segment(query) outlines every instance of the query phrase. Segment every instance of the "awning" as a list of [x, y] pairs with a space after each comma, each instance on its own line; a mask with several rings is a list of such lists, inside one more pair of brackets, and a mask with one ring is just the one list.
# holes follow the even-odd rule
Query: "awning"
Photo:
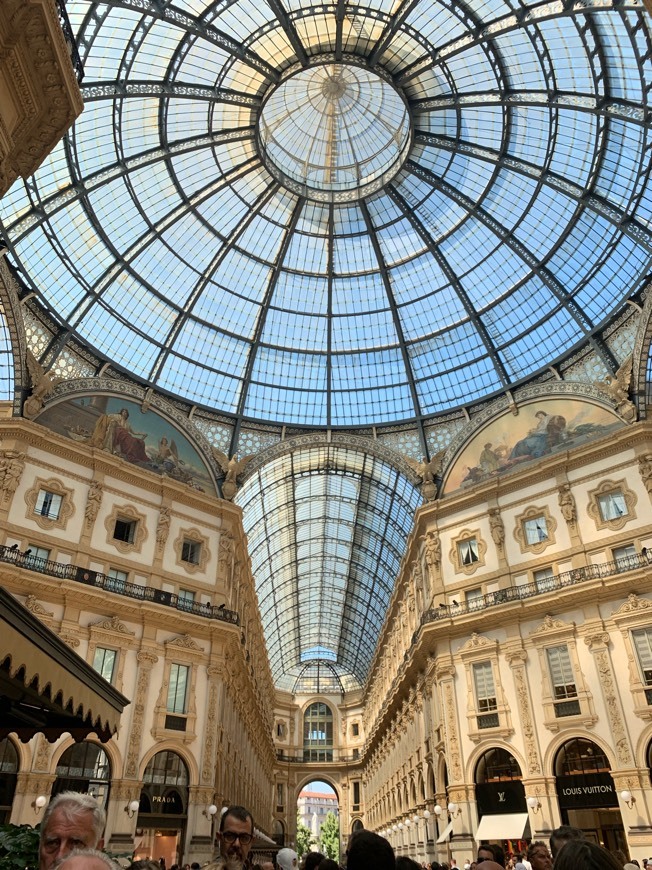
[[475, 837], [476, 841], [487, 840], [523, 839], [526, 827], [528, 825], [529, 817], [527, 812], [519, 813], [487, 815], [483, 815], [480, 821]]
[[436, 841], [437, 845], [445, 842], [449, 839], [453, 829], [453, 823], [451, 820], [446, 827], [442, 832]]
[[0, 729], [0, 740], [14, 731], [24, 743], [40, 732], [52, 743], [67, 732], [78, 742], [94, 732], [102, 742], [107, 742], [117, 730], [122, 712], [129, 701], [10, 594], [0, 587], [0, 707], [3, 711]]

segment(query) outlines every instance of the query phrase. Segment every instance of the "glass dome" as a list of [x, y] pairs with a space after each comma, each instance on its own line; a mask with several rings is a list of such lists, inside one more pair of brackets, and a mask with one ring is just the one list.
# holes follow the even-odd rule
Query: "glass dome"
[[614, 369], [602, 332], [643, 284], [652, 252], [649, 144], [650, 24], [639, 0], [574, 4], [503, 0], [370, 0], [366, 6], [312, 5], [308, 1], [184, 0], [163, 4], [147, 0], [69, 0], [68, 7], [85, 67], [85, 109], [72, 131], [28, 182], [15, 184], [0, 206], [11, 263], [59, 324], [58, 347], [76, 338], [117, 367], [159, 390], [238, 419], [308, 427], [355, 427], [421, 420], [508, 390], [588, 344]]

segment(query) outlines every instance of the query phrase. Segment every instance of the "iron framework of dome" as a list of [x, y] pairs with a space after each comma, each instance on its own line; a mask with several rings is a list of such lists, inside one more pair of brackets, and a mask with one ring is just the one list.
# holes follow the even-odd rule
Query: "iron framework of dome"
[[[436, 419], [536, 378], [555, 377], [546, 370], [587, 349], [607, 373], [617, 366], [605, 334], [646, 281], [652, 256], [650, 158], [651, 37], [648, 16], [639, 0], [513, 1], [501, 0], [407, 0], [320, 4], [289, 0], [69, 0], [68, 9], [85, 69], [83, 115], [33, 178], [13, 186], [0, 204], [0, 227], [33, 317], [38, 304], [49, 318], [47, 334], [35, 349], [46, 367], [76, 347], [91, 349], [95, 374], [106, 366], [218, 417], [223, 450], [247, 452], [247, 429], [346, 429], [413, 432], [412, 456], [434, 454]], [[263, 513], [275, 525], [260, 538], [272, 544], [252, 551], [271, 662], [279, 685], [297, 688], [323, 679], [348, 689], [363, 682], [372, 653], [352, 627], [344, 629], [331, 595], [346, 561], [344, 549], [333, 550], [333, 528], [351, 550], [344, 584], [361, 623], [377, 630], [405, 540], [418, 493], [408, 475], [391, 478], [391, 467], [370, 449], [320, 453], [289, 455], [248, 479], [240, 495], [249, 534], [256, 538]], [[384, 521], [396, 530], [390, 553], [359, 550], [359, 537], [374, 538]], [[322, 592], [288, 623], [280, 601], [299, 600], [306, 585]], [[312, 497], [325, 511], [317, 518], [302, 513]], [[304, 560], [301, 539], [308, 529], [316, 544]], [[315, 632], [323, 602], [333, 603], [321, 632]], [[279, 618], [286, 634], [274, 636]]]

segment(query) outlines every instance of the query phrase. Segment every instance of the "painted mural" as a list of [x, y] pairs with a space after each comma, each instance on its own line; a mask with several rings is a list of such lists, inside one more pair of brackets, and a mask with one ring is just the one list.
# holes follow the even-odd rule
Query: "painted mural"
[[195, 448], [184, 434], [174, 425], [151, 409], [143, 413], [139, 404], [128, 399], [102, 395], [94, 395], [66, 400], [49, 408], [37, 418], [37, 422], [77, 442], [104, 450], [133, 464], [158, 474], [167, 475], [200, 491], [215, 495], [215, 486], [204, 462]]
[[523, 464], [549, 454], [573, 448], [582, 443], [604, 435], [625, 425], [618, 417], [607, 409], [583, 400], [561, 398], [539, 400], [521, 408], [517, 417], [508, 412], [491, 422], [472, 438], [457, 457], [445, 481], [444, 492], [448, 493], [461, 487], [470, 486], [511, 470]]

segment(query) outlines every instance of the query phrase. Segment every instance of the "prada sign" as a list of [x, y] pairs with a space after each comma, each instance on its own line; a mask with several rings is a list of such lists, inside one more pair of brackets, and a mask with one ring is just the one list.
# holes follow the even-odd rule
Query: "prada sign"
[[618, 807], [618, 798], [611, 774], [607, 773], [580, 774], [567, 776], [557, 776], [556, 781], [557, 795], [560, 808], [568, 809]]

